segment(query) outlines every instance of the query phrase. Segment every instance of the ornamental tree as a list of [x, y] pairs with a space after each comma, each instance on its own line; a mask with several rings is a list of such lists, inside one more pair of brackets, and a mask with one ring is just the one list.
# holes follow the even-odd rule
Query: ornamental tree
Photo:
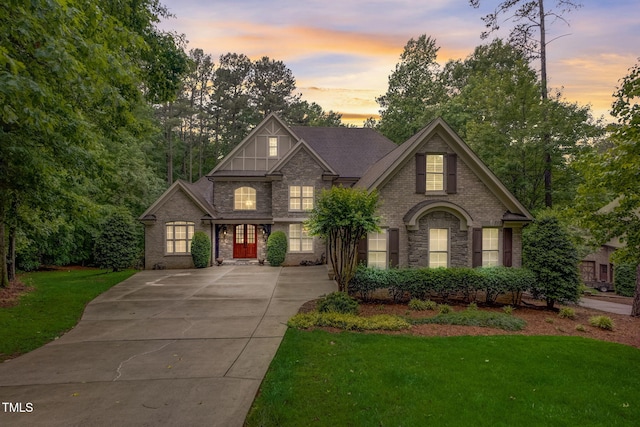
[[130, 215], [123, 212], [115, 212], [106, 221], [103, 226], [102, 230], [95, 243], [94, 255], [97, 265], [101, 268], [110, 269], [115, 272], [131, 267], [140, 252], [139, 241], [135, 226]]
[[376, 191], [370, 193], [366, 189], [346, 188], [341, 186], [323, 190], [319, 196], [306, 224], [310, 235], [319, 236], [325, 239], [328, 244], [328, 258], [331, 263], [340, 292], [346, 292], [348, 284], [355, 273], [357, 265], [357, 249], [359, 241], [367, 236], [367, 233], [379, 230], [377, 223], [379, 218], [375, 214], [378, 202], [378, 195]]
[[562, 227], [556, 217], [547, 215], [539, 218], [525, 229], [523, 237], [523, 264], [536, 275], [536, 283], [532, 290], [534, 297], [546, 300], [547, 308], [553, 308], [555, 302], [577, 302], [579, 298], [580, 281], [578, 271], [579, 260], [577, 251], [568, 234]]

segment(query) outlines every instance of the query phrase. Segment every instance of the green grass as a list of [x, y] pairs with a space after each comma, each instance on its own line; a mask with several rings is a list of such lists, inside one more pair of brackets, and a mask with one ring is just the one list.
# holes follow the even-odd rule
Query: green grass
[[511, 331], [516, 331], [521, 330], [526, 326], [526, 322], [522, 319], [508, 314], [496, 312], [473, 310], [467, 310], [452, 312], [443, 312], [433, 317], [410, 319], [410, 322], [414, 324], [443, 324], [454, 325], [477, 326], [495, 328]]
[[339, 334], [289, 329], [267, 374], [246, 422], [248, 426], [408, 426], [438, 425], [459, 426], [634, 426], [640, 418], [640, 351], [632, 347], [578, 337], [480, 336], [427, 338], [344, 332]]
[[0, 309], [0, 361], [31, 351], [58, 337], [75, 326], [79, 320], [87, 303], [103, 292], [134, 274], [134, 269], [115, 273], [107, 273], [103, 270], [85, 269], [79, 270], [38, 272], [21, 275], [20, 280], [36, 289], [21, 297], [17, 306]]

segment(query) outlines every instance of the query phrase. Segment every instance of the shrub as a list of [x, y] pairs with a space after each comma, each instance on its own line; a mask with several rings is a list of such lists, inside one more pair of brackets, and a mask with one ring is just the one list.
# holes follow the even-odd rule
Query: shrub
[[540, 218], [524, 230], [523, 259], [524, 265], [536, 274], [536, 283], [532, 290], [533, 296], [540, 299], [546, 299], [547, 307], [552, 308], [555, 302], [577, 302], [579, 298], [580, 279], [578, 273], [578, 254], [567, 233], [560, 224], [557, 218], [550, 216], [545, 216]]
[[615, 284], [615, 292], [620, 295], [630, 297], [634, 296], [636, 285], [636, 266], [630, 263], [615, 264], [615, 276], [614, 280]]
[[589, 322], [591, 326], [597, 327], [601, 329], [609, 330], [613, 330], [614, 329], [614, 325], [613, 321], [610, 317], [601, 315], [599, 316], [594, 316], [589, 319]]
[[434, 301], [428, 300], [425, 301], [417, 299], [413, 299], [409, 302], [408, 306], [411, 310], [420, 311], [431, 310], [435, 310], [437, 306], [437, 305]]
[[363, 317], [352, 314], [331, 312], [322, 313], [318, 312], [297, 314], [288, 321], [287, 325], [294, 328], [305, 329], [315, 326], [333, 327], [345, 330], [398, 330], [410, 328], [410, 323], [400, 317], [391, 315], [377, 315], [369, 317]]
[[356, 314], [358, 310], [358, 302], [354, 299], [344, 292], [334, 292], [327, 295], [319, 301], [316, 308], [318, 312], [322, 313], [331, 312]]
[[139, 251], [139, 242], [134, 224], [130, 215], [124, 212], [115, 212], [106, 220], [98, 237], [95, 242], [94, 253], [95, 261], [100, 268], [110, 269], [114, 272], [132, 267], [134, 261], [138, 255]]
[[473, 311], [477, 311], [478, 309], [478, 307], [476, 303], [474, 301], [467, 306], [467, 310]]
[[579, 324], [575, 326], [575, 330], [581, 332], [585, 332], [586, 330], [586, 328], [581, 324]]
[[480, 277], [480, 288], [484, 289], [486, 296], [485, 302], [490, 303], [494, 303], [499, 295], [511, 293], [513, 304], [519, 304], [522, 293], [531, 289], [535, 284], [536, 277], [531, 270], [523, 268], [511, 268], [499, 266], [497, 267], [486, 267], [479, 269], [478, 274]]
[[562, 307], [564, 308], [561, 308], [558, 315], [561, 318], [575, 319], [575, 310], [571, 308], [567, 307]]
[[502, 308], [503, 312], [507, 315], [512, 315], [513, 311], [514, 310], [512, 306], [508, 305]]
[[287, 250], [287, 237], [285, 233], [281, 231], [275, 231], [269, 235], [267, 242], [267, 260], [271, 266], [280, 266], [284, 262]]
[[350, 294], [358, 294], [364, 301], [368, 301], [370, 298], [372, 293], [378, 289], [385, 288], [387, 287], [388, 280], [387, 279], [389, 275], [385, 270], [369, 268], [363, 265], [359, 265], [353, 277], [349, 283], [348, 290]]
[[446, 304], [441, 304], [437, 306], [437, 307], [440, 314], [446, 314], [452, 312], [453, 310], [451, 306]]
[[211, 241], [208, 235], [202, 231], [198, 231], [193, 234], [191, 245], [191, 253], [195, 268], [204, 268], [208, 266], [210, 261], [211, 253]]

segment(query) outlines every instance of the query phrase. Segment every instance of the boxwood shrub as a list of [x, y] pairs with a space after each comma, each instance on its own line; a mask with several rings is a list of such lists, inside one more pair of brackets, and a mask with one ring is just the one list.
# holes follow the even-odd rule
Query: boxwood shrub
[[620, 295], [630, 297], [634, 295], [636, 284], [636, 266], [630, 263], [615, 264], [615, 279], [614, 277], [615, 292]]
[[271, 266], [280, 266], [284, 262], [287, 250], [287, 237], [285, 233], [281, 231], [275, 231], [269, 235], [267, 242], [267, 260]]
[[211, 254], [211, 241], [208, 235], [204, 232], [200, 231], [196, 231], [193, 235], [191, 243], [191, 253], [195, 268], [204, 268], [208, 266]]
[[387, 289], [391, 297], [396, 301], [407, 298], [425, 300], [432, 296], [438, 297], [445, 300], [454, 295], [462, 295], [467, 302], [475, 301], [478, 291], [484, 291], [486, 296], [486, 302], [493, 303], [501, 295], [511, 295], [513, 304], [519, 304], [522, 292], [530, 290], [535, 284], [535, 276], [531, 271], [522, 268], [490, 267], [473, 269], [464, 267], [454, 268], [408, 268], [383, 270], [360, 266], [350, 284], [349, 292], [367, 300], [375, 290]]

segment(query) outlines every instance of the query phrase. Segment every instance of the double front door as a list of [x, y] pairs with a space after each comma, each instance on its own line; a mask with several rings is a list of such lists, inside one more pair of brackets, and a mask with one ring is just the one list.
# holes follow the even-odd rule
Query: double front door
[[257, 258], [257, 227], [252, 224], [239, 224], [234, 226], [234, 239], [233, 258]]

